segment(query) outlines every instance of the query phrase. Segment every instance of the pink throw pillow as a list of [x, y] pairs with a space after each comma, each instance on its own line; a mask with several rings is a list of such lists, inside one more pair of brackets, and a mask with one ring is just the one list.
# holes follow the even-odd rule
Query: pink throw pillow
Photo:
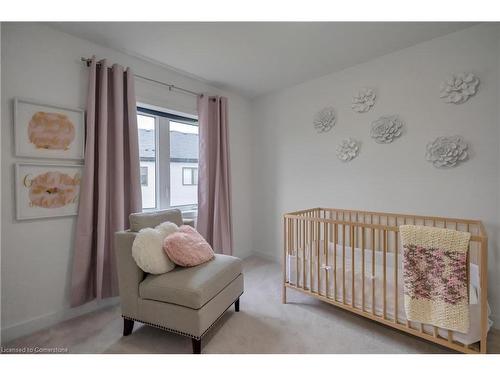
[[163, 245], [163, 249], [174, 263], [180, 266], [187, 267], [196, 266], [211, 260], [214, 256], [214, 252], [211, 247], [201, 235], [194, 229], [190, 226], [184, 225], [179, 227], [178, 231], [167, 236], [164, 240]]

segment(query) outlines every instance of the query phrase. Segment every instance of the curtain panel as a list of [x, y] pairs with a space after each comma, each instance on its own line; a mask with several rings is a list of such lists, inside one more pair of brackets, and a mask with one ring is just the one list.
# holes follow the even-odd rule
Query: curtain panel
[[203, 95], [198, 98], [199, 148], [198, 205], [197, 231], [211, 244], [215, 252], [228, 255], [233, 253], [231, 202], [231, 185], [228, 128], [228, 100], [224, 97]]
[[116, 64], [108, 68], [105, 60], [97, 62], [93, 59], [89, 67], [89, 81], [86, 114], [86, 132], [85, 163], [80, 193], [79, 208], [76, 227], [71, 293], [71, 306], [78, 306], [94, 299], [101, 299], [118, 295], [118, 284], [113, 244], [114, 232], [128, 228], [128, 214], [142, 210], [140, 179], [138, 136], [134, 77], [130, 69], [126, 69]]

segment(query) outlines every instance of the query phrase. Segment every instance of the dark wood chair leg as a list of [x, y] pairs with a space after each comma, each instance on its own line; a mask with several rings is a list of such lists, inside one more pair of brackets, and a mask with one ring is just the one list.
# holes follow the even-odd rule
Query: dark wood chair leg
[[235, 301], [234, 306], [235, 304], [235, 311], [238, 312], [240, 311], [240, 300], [239, 298]]
[[135, 321], [124, 318], [123, 336], [127, 336], [131, 334], [133, 330], [134, 322]]
[[198, 339], [192, 338], [192, 346], [193, 354], [201, 354], [201, 339]]

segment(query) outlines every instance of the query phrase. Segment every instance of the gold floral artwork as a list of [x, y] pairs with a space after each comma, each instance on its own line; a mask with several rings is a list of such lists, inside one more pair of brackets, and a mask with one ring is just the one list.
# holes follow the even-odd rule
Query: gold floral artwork
[[56, 150], [67, 150], [75, 138], [75, 126], [65, 114], [45, 112], [36, 112], [32, 117], [28, 127], [28, 134], [30, 142], [34, 144], [38, 148]]
[[26, 187], [29, 188], [30, 207], [35, 206], [45, 208], [57, 208], [65, 206], [71, 203], [76, 203], [80, 182], [80, 176], [77, 172], [73, 178], [67, 174], [55, 171], [51, 171], [38, 175], [32, 179], [29, 174], [24, 177], [23, 182]]

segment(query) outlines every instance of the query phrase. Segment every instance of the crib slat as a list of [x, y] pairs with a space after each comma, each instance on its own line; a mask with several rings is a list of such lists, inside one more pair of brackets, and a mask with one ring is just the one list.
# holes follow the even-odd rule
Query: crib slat
[[[337, 245], [338, 225], [334, 223], [333, 228], [333, 298], [336, 302], [337, 298]], [[335, 218], [337, 217], [337, 213], [335, 213]]]
[[290, 238], [290, 233], [289, 224], [291, 219], [286, 219], [286, 225], [287, 229], [286, 234], [286, 246], [287, 252], [290, 256], [290, 246], [289, 242]]
[[361, 233], [362, 261], [362, 307], [362, 311], [365, 311], [365, 229], [363, 226], [361, 229]]
[[346, 240], [345, 236], [346, 228], [346, 224], [342, 225], [342, 292], [343, 290], [342, 297], [344, 305], [346, 303], [345, 280], [345, 250]]
[[449, 342], [453, 342], [453, 331], [449, 330], [448, 331], [448, 340]]
[[387, 266], [387, 258], [386, 260], [387, 252], [387, 231], [383, 229], [383, 316], [385, 320], [387, 318], [386, 313], [387, 312], [386, 305], [386, 288]]
[[[383, 244], [381, 230], [379, 230], [378, 243], [378, 248], [382, 250], [383, 250]], [[378, 216], [378, 224], [381, 225], [382, 225], [382, 216]]]
[[355, 305], [355, 226], [351, 225], [350, 229], [351, 235], [350, 243], [351, 245], [351, 294], [352, 304], [351, 304], [354, 309]]
[[309, 237], [310, 241], [308, 245], [309, 247], [309, 289], [311, 293], [313, 290], [313, 239], [313, 229], [312, 231], [313, 226], [313, 222], [311, 221], [308, 226], [309, 232]]
[[298, 238], [297, 236], [298, 232], [297, 228], [299, 223], [298, 219], [292, 221], [292, 237], [294, 242], [296, 258], [296, 285], [298, 288], [299, 284], [299, 253], [298, 248], [299, 250], [298, 242]]
[[282, 297], [282, 304], [286, 304], [286, 284], [288, 280], [287, 277], [288, 272], [287, 271], [287, 259], [286, 238], [286, 231], [287, 227], [286, 224], [287, 220], [288, 219], [284, 218], [283, 223], [283, 276]]
[[[488, 272], [487, 267], [488, 269], [488, 243], [487, 239], [483, 238], [481, 242], [480, 249], [480, 291], [481, 313], [481, 329], [480, 352], [483, 353], [487, 353], [487, 344], [488, 322], [487, 292]], [[481, 232], [480, 228], [477, 229]]]
[[328, 266], [329, 238], [328, 223], [324, 222], [324, 243], [325, 263], [325, 295], [328, 299], [329, 291], [329, 271]]
[[286, 218], [288, 219], [285, 219], [286, 232], [285, 239], [285, 248], [287, 255], [290, 255], [289, 242], [289, 223], [290, 219]]
[[317, 263], [317, 292], [320, 296], [321, 295], [320, 290], [320, 268], [321, 264], [320, 260], [320, 222], [316, 222], [316, 243]]
[[[331, 222], [328, 224], [328, 228], [329, 238], [332, 239], [332, 226]], [[333, 219], [332, 216], [332, 212], [330, 211], [328, 211], [328, 219], [331, 221]], [[326, 216], [326, 213], [325, 214]]]
[[303, 274], [302, 272], [303, 280], [303, 286], [302, 284], [303, 289], [306, 289], [306, 281], [307, 283], [306, 274], [307, 274], [306, 269], [306, 221], [302, 219], [301, 231], [302, 229], [302, 250], [303, 260], [302, 258], [303, 264], [303, 268], [302, 266]]
[[[333, 268], [334, 274], [334, 299], [337, 300], [337, 252], [338, 232], [338, 224], [334, 224], [334, 257], [333, 255], [334, 260], [334, 264]], [[336, 219], [337, 217], [337, 212], [336, 214]]]
[[[333, 239], [333, 223], [330, 223], [329, 226], [329, 235], [330, 239]], [[331, 210], [329, 213], [329, 219], [332, 220], [333, 218], [333, 214]]]
[[376, 316], [375, 305], [375, 253], [376, 249], [375, 238], [375, 230], [376, 229], [372, 228], [372, 314]]
[[394, 252], [394, 322], [398, 324], [398, 255], [399, 251], [398, 244], [398, 233], [394, 232], [395, 249]]
[[288, 219], [288, 250], [291, 256], [292, 255], [293, 255], [292, 251], [291, 238], [291, 225], [292, 219]]

